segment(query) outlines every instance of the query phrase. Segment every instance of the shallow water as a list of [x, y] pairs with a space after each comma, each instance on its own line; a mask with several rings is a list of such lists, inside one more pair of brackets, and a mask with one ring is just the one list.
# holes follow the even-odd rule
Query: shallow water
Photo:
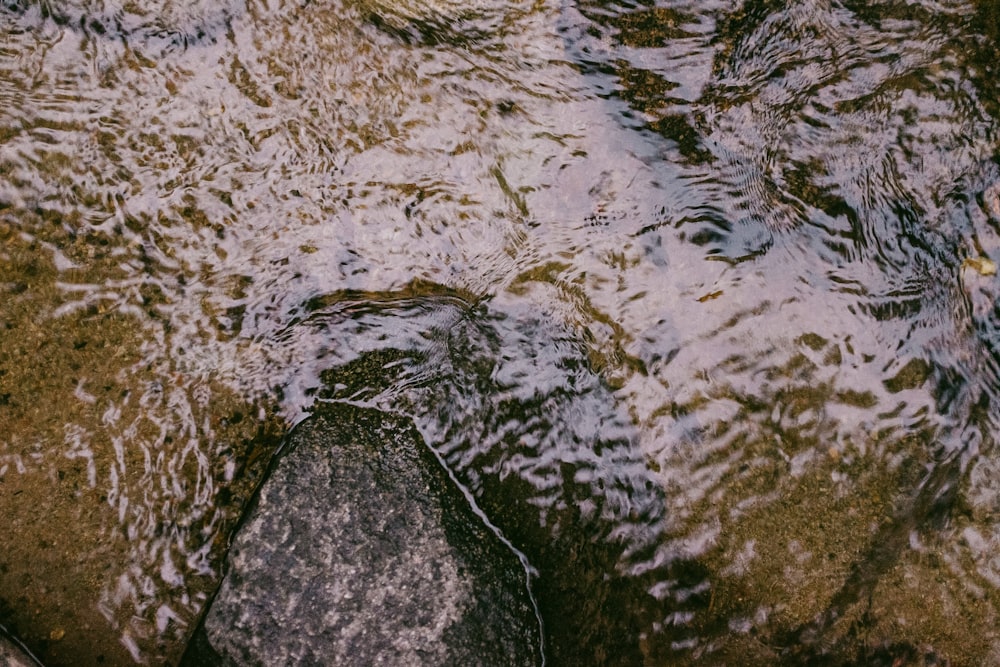
[[95, 2], [7, 2], [0, 11], [0, 510], [15, 528], [0, 539], [0, 618], [50, 664], [175, 662], [218, 580], [226, 538], [282, 433], [317, 401], [346, 400], [409, 415], [494, 522], [533, 561], [553, 664], [722, 662], [893, 661], [935, 652], [959, 664], [1000, 664], [997, 458], [998, 280], [965, 260], [1000, 257], [1000, 165], [997, 158], [997, 7], [990, 3], [517, 3], [263, 2], [124, 4]]

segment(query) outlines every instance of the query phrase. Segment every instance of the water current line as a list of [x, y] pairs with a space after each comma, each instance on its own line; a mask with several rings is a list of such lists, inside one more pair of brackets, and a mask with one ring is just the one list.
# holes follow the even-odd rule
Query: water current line
[[[8, 628], [2, 623], [0, 623], [0, 639], [4, 639], [12, 643], [26, 655], [33, 663], [39, 667], [44, 667], [44, 663], [41, 662], [20, 639], [10, 632]], [[543, 664], [544, 662], [544, 654], [543, 656]]]
[[492, 533], [509, 549], [515, 554], [525, 571], [525, 585], [539, 627], [539, 652], [542, 667], [546, 666], [545, 641], [545, 628], [539, 605], [532, 588], [532, 578], [539, 576], [538, 572], [530, 563], [526, 555], [509, 541], [498, 526], [492, 523], [485, 513], [480, 509], [469, 489], [459, 481], [452, 470], [446, 463], [438, 451], [428, 445], [425, 444], [448, 475], [461, 491], [473, 512]]
[[[525, 572], [525, 585], [539, 629], [539, 654], [541, 658], [541, 667], [546, 667], [545, 638], [545, 629], [544, 622], [537, 599], [532, 588], [532, 578], [539, 576], [538, 570], [531, 565], [526, 555], [508, 540], [500, 528], [493, 523], [477, 504], [473, 495], [469, 489], [459, 481], [453, 471], [446, 463], [438, 451], [426, 444], [426, 438], [423, 443], [442, 467], [448, 476], [461, 492], [472, 511], [482, 522], [484, 526], [500, 540], [519, 560]], [[383, 408], [376, 404], [374, 400], [357, 401], [339, 400], [321, 402], [337, 403], [387, 412]], [[403, 418], [408, 418], [408, 414], [390, 413]]]

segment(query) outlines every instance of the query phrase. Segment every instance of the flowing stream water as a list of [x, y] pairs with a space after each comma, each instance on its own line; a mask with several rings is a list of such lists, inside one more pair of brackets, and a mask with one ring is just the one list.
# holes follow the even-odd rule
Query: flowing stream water
[[283, 434], [319, 401], [348, 401], [408, 416], [489, 518], [531, 560], [551, 664], [914, 664], [934, 656], [955, 665], [1000, 664], [1000, 459], [997, 447], [1000, 376], [1000, 142], [1000, 5], [992, 1], [598, 1], [191, 0], [4, 0], [0, 6], [0, 621], [48, 664], [176, 664], [220, 579], [227, 539]]

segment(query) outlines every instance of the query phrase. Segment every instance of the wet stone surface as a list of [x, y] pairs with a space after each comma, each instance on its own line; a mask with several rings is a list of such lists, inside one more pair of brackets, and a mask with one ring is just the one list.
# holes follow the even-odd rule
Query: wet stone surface
[[211, 650], [200, 637], [188, 659], [191, 664], [304, 664], [375, 665], [428, 664], [531, 665], [540, 663], [539, 625], [527, 587], [527, 572], [514, 553], [489, 531], [409, 422], [374, 410], [335, 404], [299, 425], [288, 440], [274, 470], [234, 542], [228, 558], [228, 571], [203, 627]]
[[0, 665], [7, 667], [38, 667], [38, 663], [19, 646], [15, 642], [8, 638], [2, 630], [0, 630]]

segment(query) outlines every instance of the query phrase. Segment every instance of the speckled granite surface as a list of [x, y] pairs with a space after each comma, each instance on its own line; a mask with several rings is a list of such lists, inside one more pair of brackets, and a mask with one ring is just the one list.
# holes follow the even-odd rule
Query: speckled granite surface
[[539, 663], [539, 629], [520, 562], [475, 516], [460, 491], [408, 421], [373, 410], [337, 405], [301, 424], [290, 437], [277, 464], [234, 541], [228, 560], [228, 573], [204, 624], [208, 640], [223, 664], [307, 664], [369, 665], [433, 664], [526, 665]]

